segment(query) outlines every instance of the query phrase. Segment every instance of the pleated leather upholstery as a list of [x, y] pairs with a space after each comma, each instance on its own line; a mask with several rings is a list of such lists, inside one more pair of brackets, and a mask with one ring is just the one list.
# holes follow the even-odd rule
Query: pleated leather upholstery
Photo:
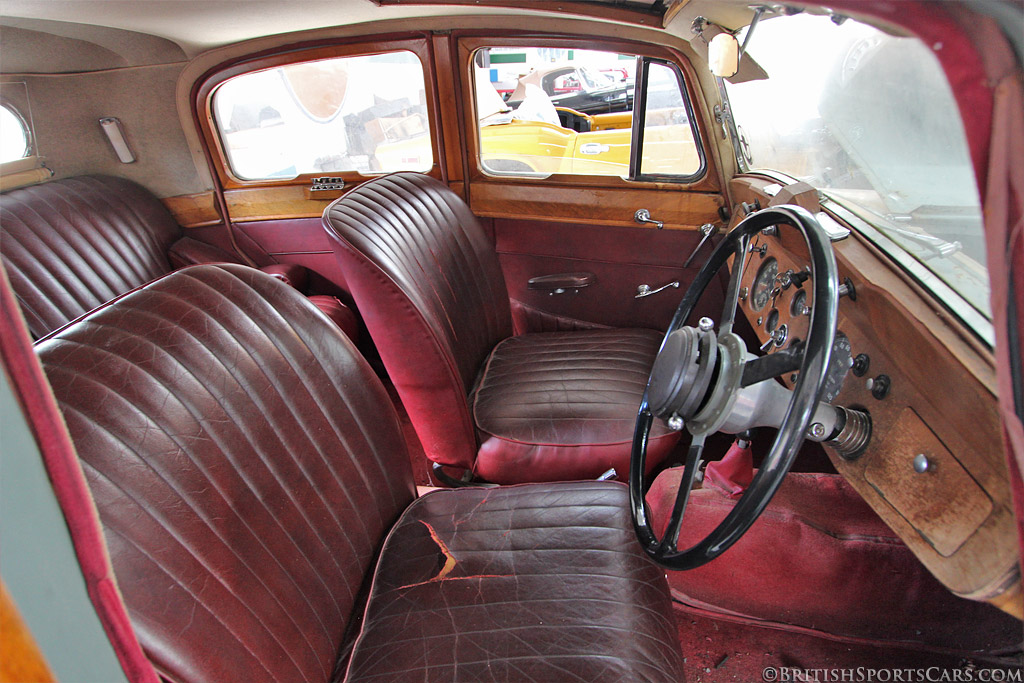
[[0, 255], [31, 332], [39, 337], [127, 291], [163, 275], [172, 269], [167, 256], [168, 249], [180, 236], [181, 229], [159, 201], [143, 188], [127, 180], [103, 176], [82, 176], [14, 190], [0, 197]]
[[329, 206], [324, 215], [324, 225], [361, 314], [408, 412], [428, 456], [445, 464], [472, 468], [477, 446], [466, 398], [479, 370], [494, 345], [512, 334], [511, 312], [506, 287], [493, 244], [465, 203], [443, 183], [422, 174], [398, 173], [367, 181]]
[[[663, 335], [650, 330], [634, 329], [600, 330], [528, 334], [507, 339], [497, 346], [488, 359], [473, 404], [473, 415], [482, 436], [476, 471], [482, 478], [509, 483], [543, 480], [594, 479], [612, 467], [624, 478], [628, 471], [633, 434], [639, 405]], [[660, 463], [677, 442], [679, 434], [668, 429], [662, 421], [656, 420], [651, 430], [647, 460], [648, 469]]]
[[130, 293], [38, 343], [37, 349], [79, 454], [101, 518], [118, 582], [143, 647], [158, 669], [174, 681], [328, 681], [360, 588], [388, 529], [415, 494], [400, 425], [384, 389], [344, 335], [304, 297], [277, 279], [241, 265], [189, 267]]
[[[37, 339], [123, 293], [188, 264], [219, 262], [239, 263], [238, 256], [182, 235], [182, 230], [160, 200], [143, 187], [125, 179], [107, 176], [80, 176], [22, 188], [0, 195], [0, 255], [31, 332]], [[358, 339], [359, 326], [354, 314], [333, 296], [317, 295], [314, 302], [353, 339]], [[272, 264], [265, 269], [302, 291], [308, 275], [304, 268], [294, 264]]]
[[583, 482], [437, 491], [418, 500], [408, 509], [387, 539], [374, 583], [362, 631], [349, 666], [348, 681], [683, 681], [682, 662], [664, 572], [641, 555], [631, 526], [626, 487], [615, 483]]

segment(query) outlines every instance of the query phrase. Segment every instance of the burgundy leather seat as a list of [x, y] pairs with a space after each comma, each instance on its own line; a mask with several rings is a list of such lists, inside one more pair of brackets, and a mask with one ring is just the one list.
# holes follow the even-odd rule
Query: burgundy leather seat
[[[478, 477], [498, 483], [592, 479], [613, 467], [625, 477], [636, 414], [662, 335], [654, 331], [625, 329], [529, 334], [513, 338], [509, 297], [493, 244], [465, 203], [442, 183], [424, 175], [400, 172], [364, 183], [327, 207], [323, 220], [353, 296], [429, 458], [444, 465], [472, 470]], [[652, 428], [647, 463], [652, 469], [667, 455], [679, 437], [660, 421]]]
[[100, 515], [119, 587], [144, 651], [160, 674], [173, 681], [540, 680], [682, 680], [682, 660], [664, 573], [642, 555], [630, 526], [626, 488], [619, 483], [584, 482], [438, 491], [417, 499], [399, 421], [383, 387], [353, 346], [299, 294], [274, 278], [240, 265], [188, 267], [138, 289], [40, 341], [36, 349], [75, 444]]
[[[182, 229], [161, 202], [145, 188], [128, 180], [106, 176], [82, 176], [26, 187], [0, 195], [0, 255], [33, 337], [44, 335], [121, 294], [185, 265], [213, 262], [239, 263], [237, 256], [182, 235]], [[359, 332], [355, 314], [333, 296], [315, 295], [309, 298], [353, 339]], [[293, 264], [273, 264], [263, 269], [302, 291], [308, 278], [304, 268]]]

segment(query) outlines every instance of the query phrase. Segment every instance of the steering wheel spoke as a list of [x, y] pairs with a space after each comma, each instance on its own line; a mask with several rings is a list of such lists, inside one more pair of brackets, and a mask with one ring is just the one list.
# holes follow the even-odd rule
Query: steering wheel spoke
[[726, 334], [732, 331], [736, 313], [738, 309], [739, 297], [746, 258], [747, 249], [750, 239], [748, 235], [739, 237], [733, 256], [733, 261], [729, 283], [725, 294], [723, 312], [719, 328], [719, 334]]
[[701, 461], [706, 435], [699, 434], [694, 436], [688, 451], [683, 477], [682, 476], [673, 509], [658, 550], [663, 553], [673, 553], [677, 551], [678, 542], [682, 521]]
[[740, 387], [746, 387], [768, 379], [799, 371], [804, 359], [804, 342], [799, 342], [789, 348], [765, 355], [746, 362], [740, 382]]

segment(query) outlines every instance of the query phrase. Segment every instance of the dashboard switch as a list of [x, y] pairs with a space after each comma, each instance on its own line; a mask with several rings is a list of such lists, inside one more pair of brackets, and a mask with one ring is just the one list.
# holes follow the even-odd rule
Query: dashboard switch
[[891, 381], [888, 375], [880, 374], [871, 381], [870, 382], [870, 391], [873, 397], [878, 400], [882, 400], [888, 396], [891, 388]]

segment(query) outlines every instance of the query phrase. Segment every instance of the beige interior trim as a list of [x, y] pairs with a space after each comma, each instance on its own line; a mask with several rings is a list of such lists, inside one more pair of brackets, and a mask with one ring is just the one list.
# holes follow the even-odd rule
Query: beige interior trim
[[26, 158], [0, 164], [0, 192], [42, 182], [53, 176], [53, 171], [42, 165], [41, 157], [31, 156]]

